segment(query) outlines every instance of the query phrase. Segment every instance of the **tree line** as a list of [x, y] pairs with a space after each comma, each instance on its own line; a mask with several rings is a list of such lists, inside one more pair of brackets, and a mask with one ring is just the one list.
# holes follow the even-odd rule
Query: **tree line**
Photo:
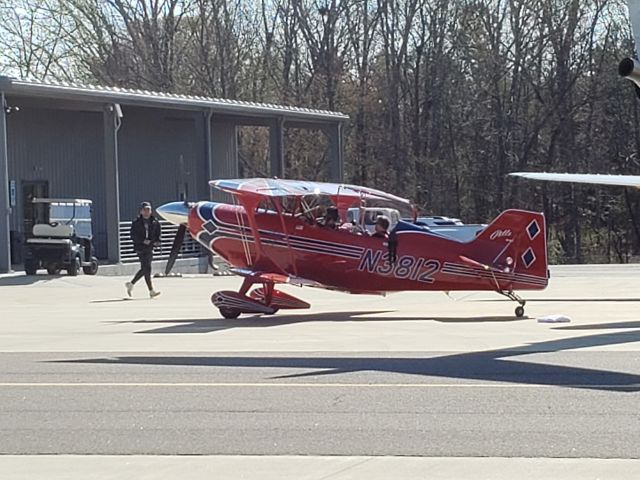
[[[613, 188], [529, 183], [507, 177], [508, 172], [526, 170], [613, 173], [637, 173], [640, 142], [638, 102], [631, 86], [617, 76], [616, 63], [634, 50], [624, 0], [0, 0], [0, 67], [22, 78], [61, 80], [338, 110], [351, 115], [345, 127], [346, 179], [412, 198], [423, 212], [485, 222], [507, 207], [544, 210], [550, 226], [550, 260], [558, 262], [630, 262], [640, 249], [639, 198], [636, 192]], [[327, 177], [323, 137], [302, 131], [288, 130], [286, 134], [288, 176], [322, 180]], [[262, 130], [241, 129], [241, 166], [245, 175], [267, 174], [266, 134]]]

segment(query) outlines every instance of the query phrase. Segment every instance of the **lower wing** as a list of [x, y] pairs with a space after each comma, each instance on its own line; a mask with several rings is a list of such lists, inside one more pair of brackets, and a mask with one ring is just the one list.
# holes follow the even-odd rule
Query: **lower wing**
[[297, 286], [310, 286], [314, 287], [327, 288], [326, 286], [317, 282], [299, 277], [277, 273], [254, 271], [246, 269], [236, 268], [231, 268], [228, 270], [242, 277], [248, 277], [253, 279], [257, 282], [261, 282], [279, 284], [289, 284]]
[[361, 290], [346, 290], [297, 276], [275, 273], [255, 271], [233, 267], [228, 270], [233, 273], [243, 277], [247, 277], [253, 279], [257, 283], [263, 282], [277, 284], [288, 284], [301, 287], [305, 286], [309, 287], [320, 288], [333, 291], [339, 291], [347, 293], [355, 294], [386, 295], [385, 291], [363, 289]]

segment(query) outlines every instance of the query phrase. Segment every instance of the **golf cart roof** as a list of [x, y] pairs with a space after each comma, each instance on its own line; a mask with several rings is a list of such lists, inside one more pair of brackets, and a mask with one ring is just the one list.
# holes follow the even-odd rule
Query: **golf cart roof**
[[32, 203], [56, 204], [69, 205], [91, 205], [93, 201], [85, 199], [71, 199], [49, 198], [33, 198]]

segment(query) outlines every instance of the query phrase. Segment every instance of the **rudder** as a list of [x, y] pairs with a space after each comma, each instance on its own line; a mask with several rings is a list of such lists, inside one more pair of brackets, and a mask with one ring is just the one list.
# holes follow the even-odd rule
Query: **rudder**
[[508, 268], [515, 273], [547, 278], [548, 274], [546, 235], [546, 225], [543, 213], [512, 209], [504, 211], [480, 233], [473, 242], [483, 249], [489, 247], [491, 251], [497, 252], [497, 256], [490, 260], [492, 267], [501, 269]]

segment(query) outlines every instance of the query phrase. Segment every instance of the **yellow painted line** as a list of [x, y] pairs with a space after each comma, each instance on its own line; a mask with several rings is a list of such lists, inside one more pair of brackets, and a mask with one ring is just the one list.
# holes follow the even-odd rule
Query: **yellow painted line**
[[520, 388], [552, 388], [557, 387], [584, 388], [604, 388], [615, 389], [640, 388], [640, 384], [617, 385], [601, 384], [561, 384], [557, 385], [541, 384], [502, 383], [498, 384], [446, 384], [386, 383], [268, 383], [264, 382], [246, 383], [211, 382], [199, 382], [195, 383], [185, 382], [152, 382], [146, 383], [124, 382], [35, 382], [0, 382], [0, 387], [192, 387], [215, 388], [334, 388], [415, 388], [419, 389], [438, 388], [485, 388], [489, 389]]

